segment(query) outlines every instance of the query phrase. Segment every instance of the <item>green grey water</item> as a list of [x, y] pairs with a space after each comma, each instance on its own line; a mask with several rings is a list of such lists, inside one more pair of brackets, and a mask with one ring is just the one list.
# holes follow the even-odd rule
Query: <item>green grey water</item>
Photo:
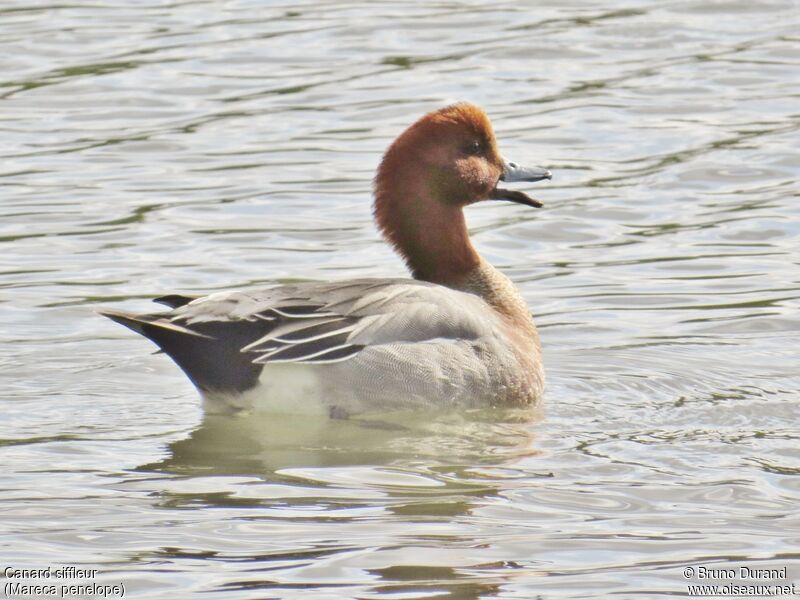
[[[739, 568], [788, 569], [769, 585], [800, 583], [800, 379], [799, 252], [800, 7], [793, 0], [564, 1], [542, 5], [520, 2], [116, 2], [38, 2], [5, 0], [0, 12], [0, 568], [98, 570], [69, 584], [124, 585], [126, 597], [324, 598], [430, 597], [575, 598], [686, 595], [688, 585], [707, 583], [698, 569], [736, 569], [737, 577], [717, 583], [744, 584]], [[493, 203], [468, 209], [469, 224], [478, 249], [519, 285], [541, 328], [548, 376], [544, 413], [533, 424], [479, 413], [365, 422], [203, 417], [196, 394], [179, 370], [143, 340], [93, 314], [99, 306], [148, 310], [149, 298], [171, 292], [197, 293], [298, 280], [401, 275], [404, 266], [381, 241], [370, 219], [370, 180], [383, 150], [396, 134], [421, 114], [458, 99], [478, 103], [492, 116], [504, 155], [552, 168], [554, 180], [530, 189], [547, 205], [538, 211]], [[2, 585], [43, 583], [8, 574]]]

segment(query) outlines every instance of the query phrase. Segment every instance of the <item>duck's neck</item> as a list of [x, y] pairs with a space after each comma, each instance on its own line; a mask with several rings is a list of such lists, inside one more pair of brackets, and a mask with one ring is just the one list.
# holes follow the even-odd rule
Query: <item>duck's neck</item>
[[[462, 206], [436, 200], [430, 189], [423, 188], [419, 178], [406, 178], [399, 187], [384, 185], [376, 185], [375, 218], [384, 235], [403, 257], [415, 279], [434, 283], [480, 296], [504, 317], [525, 330], [534, 327], [529, 310], [516, 288], [509, 279], [480, 257], [469, 238]], [[405, 195], [401, 199], [390, 194], [402, 188]]]
[[376, 179], [374, 213], [375, 219], [384, 236], [404, 259], [414, 278], [439, 284], [454, 287], [480, 264], [481, 259], [470, 241], [462, 208], [458, 203], [444, 201], [436, 196], [442, 192], [435, 187], [435, 174], [415, 172], [404, 164], [386, 164], [392, 159], [387, 155]]
[[482, 260], [470, 241], [462, 208], [421, 200], [402, 207], [407, 210], [396, 211], [392, 219], [392, 228], [384, 227], [383, 231], [405, 261], [414, 278], [451, 287], [457, 287], [477, 268]]

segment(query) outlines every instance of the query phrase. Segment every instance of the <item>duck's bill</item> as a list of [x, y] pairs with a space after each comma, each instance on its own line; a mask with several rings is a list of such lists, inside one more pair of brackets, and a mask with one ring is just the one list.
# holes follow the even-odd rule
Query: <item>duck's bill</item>
[[521, 191], [504, 189], [496, 187], [490, 199], [500, 200], [504, 200], [526, 205], [531, 207], [538, 208], [542, 207], [544, 204], [537, 199], [531, 197]]
[[[504, 170], [499, 180], [506, 182], [534, 182], [552, 178], [551, 172], [547, 169], [540, 167], [527, 167], [521, 166], [513, 162], [503, 159], [503, 164]], [[491, 198], [499, 200], [505, 200], [538, 208], [543, 206], [543, 202], [529, 196], [523, 192], [498, 188], [495, 189]]]
[[552, 178], [552, 174], [548, 169], [541, 167], [528, 167], [522, 166], [503, 158], [503, 173], [500, 178], [501, 181], [510, 182], [534, 182]]

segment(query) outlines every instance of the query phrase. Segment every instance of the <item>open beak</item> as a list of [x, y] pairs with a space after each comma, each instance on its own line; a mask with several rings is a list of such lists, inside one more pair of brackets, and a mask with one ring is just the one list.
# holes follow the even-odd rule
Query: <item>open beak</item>
[[[503, 158], [503, 173], [500, 178], [500, 181], [511, 182], [534, 182], [552, 178], [551, 172], [547, 169], [540, 167], [524, 167]], [[509, 190], [495, 187], [491, 199], [506, 200], [537, 208], [543, 206], [542, 202], [522, 192], [515, 190]]]

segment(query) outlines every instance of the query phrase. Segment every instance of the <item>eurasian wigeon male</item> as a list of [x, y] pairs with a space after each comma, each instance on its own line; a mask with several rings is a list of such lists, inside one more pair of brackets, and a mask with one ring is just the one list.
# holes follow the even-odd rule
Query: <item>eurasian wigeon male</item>
[[552, 177], [547, 168], [525, 168], [505, 160], [498, 151], [491, 123], [480, 107], [460, 102], [426, 115], [405, 130], [388, 148], [375, 177], [374, 216], [380, 230], [405, 261], [415, 279], [359, 279], [325, 283], [305, 283], [245, 291], [222, 292], [198, 298], [172, 294], [155, 300], [172, 308], [167, 312], [140, 315], [110, 310], [101, 313], [150, 339], [172, 358], [198, 388], [209, 412], [230, 412], [238, 409], [343, 415], [372, 411], [436, 408], [516, 407], [535, 405], [542, 395], [544, 380], [539, 337], [527, 305], [511, 281], [482, 258], [471, 244], [462, 208], [478, 201], [496, 199], [537, 207], [542, 204], [522, 192], [498, 188], [499, 181], [538, 181]]

